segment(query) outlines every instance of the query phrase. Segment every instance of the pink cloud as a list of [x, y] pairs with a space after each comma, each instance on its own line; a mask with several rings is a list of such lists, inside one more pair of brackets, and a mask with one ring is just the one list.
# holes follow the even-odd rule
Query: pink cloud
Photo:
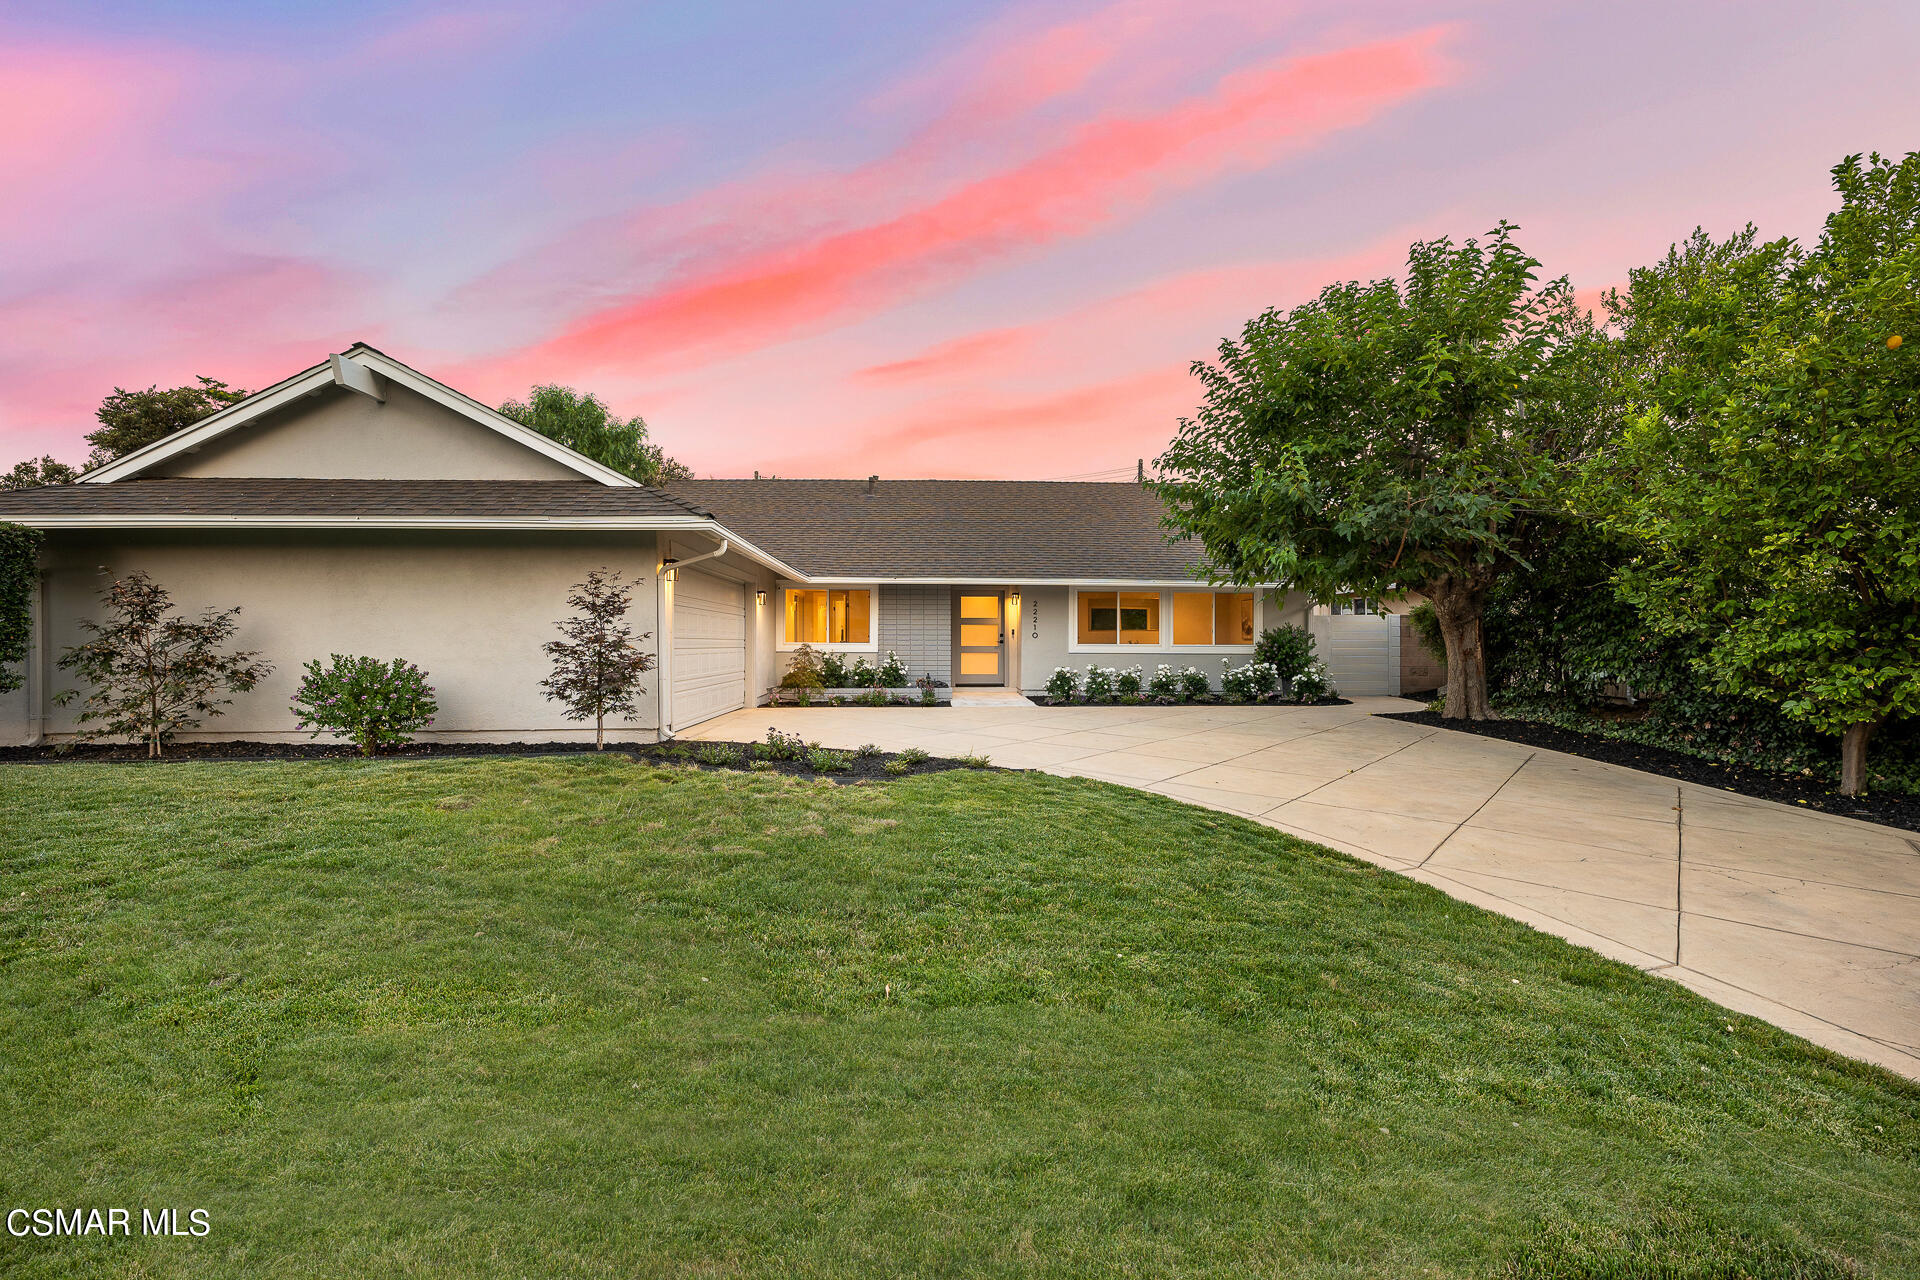
[[922, 379], [955, 373], [976, 372], [983, 362], [1001, 358], [1020, 345], [1030, 335], [1026, 327], [1014, 327], [973, 334], [938, 344], [913, 357], [874, 365], [856, 371], [852, 376], [855, 380], [875, 382], [896, 382]]
[[1444, 80], [1437, 28], [1313, 57], [1280, 60], [1228, 77], [1210, 94], [1184, 100], [1156, 114], [1096, 121], [1062, 145], [891, 217], [791, 246], [745, 253], [585, 318], [560, 336], [525, 351], [513, 363], [525, 368], [590, 370], [724, 348], [728, 353], [776, 342], [829, 318], [874, 311], [970, 265], [1092, 229], [1159, 191], [1193, 184], [1223, 172], [1253, 168], [1356, 124]]

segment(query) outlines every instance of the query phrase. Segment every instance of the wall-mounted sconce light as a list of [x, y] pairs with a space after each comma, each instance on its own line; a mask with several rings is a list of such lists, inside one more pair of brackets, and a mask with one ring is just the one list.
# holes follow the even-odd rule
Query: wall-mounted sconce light
[[676, 581], [676, 575], [673, 567], [677, 562], [676, 558], [669, 557], [662, 560], [660, 568], [663, 577], [668, 581]]
[[767, 592], [764, 590], [756, 590], [756, 602], [758, 606], [764, 607], [767, 600]]
[[1016, 589], [1011, 591], [1009, 596], [1010, 602], [1016, 609], [1019, 606], [1020, 598], [1020, 592]]

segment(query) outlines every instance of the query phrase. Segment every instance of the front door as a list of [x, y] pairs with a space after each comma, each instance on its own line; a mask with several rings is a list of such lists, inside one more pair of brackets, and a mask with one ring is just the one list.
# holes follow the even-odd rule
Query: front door
[[1006, 678], [1007, 641], [1004, 592], [957, 591], [954, 612], [954, 686], [1004, 686]]

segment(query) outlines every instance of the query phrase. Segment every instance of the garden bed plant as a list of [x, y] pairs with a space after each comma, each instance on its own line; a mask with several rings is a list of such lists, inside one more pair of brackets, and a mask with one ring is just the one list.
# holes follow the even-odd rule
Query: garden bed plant
[[[845, 750], [827, 748], [797, 735], [770, 729], [766, 738], [757, 742], [681, 741], [652, 744], [607, 744], [604, 754], [622, 754], [642, 762], [686, 764], [708, 769], [779, 773], [848, 782], [881, 780], [958, 769], [989, 769], [988, 756], [936, 757], [918, 748], [889, 753], [871, 745]], [[354, 742], [326, 743], [239, 741], [171, 743], [156, 765], [198, 761], [323, 761], [364, 759], [365, 753]], [[383, 749], [380, 757], [394, 759], [529, 757], [594, 753], [594, 742], [556, 741], [541, 743], [471, 743], [410, 741]], [[0, 747], [0, 763], [146, 763], [152, 760], [144, 743], [83, 742], [31, 747]]]
[[892, 650], [877, 667], [863, 655], [856, 655], [850, 663], [842, 652], [818, 652], [810, 645], [800, 644], [791, 656], [788, 670], [773, 693], [773, 702], [786, 706], [933, 706], [951, 703], [950, 686], [928, 672], [917, 679], [910, 678], [907, 664]]
[[1137, 666], [1118, 668], [1089, 665], [1083, 672], [1071, 667], [1057, 667], [1049, 678], [1045, 693], [1031, 699], [1040, 706], [1139, 705], [1289, 705], [1308, 706], [1349, 705], [1349, 700], [1339, 697], [1321, 663], [1309, 660], [1283, 688], [1278, 668], [1257, 658], [1239, 667], [1227, 665], [1219, 690], [1215, 690], [1207, 674], [1191, 665], [1179, 669], [1160, 663], [1149, 677]]

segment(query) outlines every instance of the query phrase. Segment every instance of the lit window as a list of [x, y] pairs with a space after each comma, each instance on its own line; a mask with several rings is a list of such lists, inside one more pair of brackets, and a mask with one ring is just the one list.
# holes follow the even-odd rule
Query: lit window
[[786, 592], [784, 639], [787, 644], [843, 644], [864, 645], [872, 642], [871, 617], [871, 592], [867, 589], [791, 589]]
[[1254, 600], [1252, 592], [1175, 592], [1173, 598], [1173, 643], [1177, 645], [1252, 645], [1254, 638]]
[[1117, 592], [1080, 592], [1079, 597], [1079, 617], [1078, 636], [1081, 644], [1112, 644], [1117, 642], [1118, 620]]
[[[1251, 646], [1255, 640], [1254, 593], [1247, 591], [1204, 591], [1130, 592], [1093, 590], [1077, 592], [1077, 614], [1074, 640], [1077, 645]], [[1169, 617], [1163, 630], [1162, 611]]]
[[1160, 597], [1158, 593], [1120, 593], [1118, 599], [1119, 643], [1124, 644], [1158, 644], [1160, 635]]

